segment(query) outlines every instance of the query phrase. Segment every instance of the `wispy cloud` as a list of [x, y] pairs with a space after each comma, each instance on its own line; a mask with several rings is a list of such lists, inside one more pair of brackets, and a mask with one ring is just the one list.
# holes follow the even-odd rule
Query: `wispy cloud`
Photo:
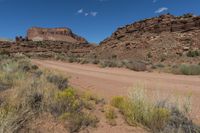
[[168, 8], [166, 7], [162, 7], [158, 9], [154, 12], [157, 13], [161, 13], [168, 10]]
[[90, 12], [90, 15], [95, 17], [96, 15], [97, 17], [98, 12]]
[[90, 14], [88, 13], [84, 13], [84, 16], [88, 16]]
[[79, 9], [77, 12], [78, 14], [82, 14], [83, 13], [83, 9]]
[[97, 16], [98, 12], [95, 11], [85, 12], [83, 8], [82, 8], [78, 10], [77, 9], [77, 14], [82, 14], [87, 17], [88, 16], [92, 16], [93, 17]]

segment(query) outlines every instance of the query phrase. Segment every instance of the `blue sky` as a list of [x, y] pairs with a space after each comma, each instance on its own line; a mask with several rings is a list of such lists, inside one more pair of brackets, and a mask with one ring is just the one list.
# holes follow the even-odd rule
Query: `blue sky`
[[28, 28], [33, 26], [44, 27], [68, 27], [72, 29], [76, 33], [84, 37], [89, 41], [98, 43], [107, 37], [119, 27], [142, 19], [147, 18], [153, 17], [161, 14], [170, 13], [176, 15], [181, 15], [185, 13], [192, 13], [196, 15], [200, 15], [200, 0], [0, 0], [0, 38], [13, 38], [17, 35], [25, 35]]

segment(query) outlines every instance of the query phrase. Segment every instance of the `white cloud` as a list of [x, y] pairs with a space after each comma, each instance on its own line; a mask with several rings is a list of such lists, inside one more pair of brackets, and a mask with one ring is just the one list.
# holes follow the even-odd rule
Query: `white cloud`
[[88, 16], [90, 14], [88, 13], [84, 13], [85, 16]]
[[168, 8], [166, 7], [163, 7], [159, 8], [159, 9], [154, 12], [156, 13], [161, 13], [168, 10]]
[[78, 14], [82, 14], [83, 13], [83, 9], [79, 9], [77, 12]]
[[83, 8], [82, 8], [78, 10], [77, 13], [78, 14], [83, 14], [85, 16], [90, 16], [94, 17], [97, 16], [98, 12], [94, 11], [89, 12], [85, 12]]
[[97, 16], [98, 12], [90, 12], [90, 15], [94, 17]]

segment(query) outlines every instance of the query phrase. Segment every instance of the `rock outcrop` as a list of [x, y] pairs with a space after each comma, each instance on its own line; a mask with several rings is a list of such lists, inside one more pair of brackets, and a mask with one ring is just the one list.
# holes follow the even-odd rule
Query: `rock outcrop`
[[37, 41], [63, 41], [71, 43], [76, 43], [78, 44], [83, 43], [87, 43], [87, 40], [75, 34], [68, 28], [44, 28], [32, 27], [34, 28], [30, 28], [27, 33], [28, 40]]
[[[146, 32], [152, 33], [171, 32], [186, 32], [192, 30], [200, 29], [200, 16], [193, 16], [192, 14], [188, 14], [178, 17], [173, 16], [173, 15], [168, 14], [166, 15], [162, 15], [158, 17], [153, 18], [140, 21], [134, 23], [121, 28], [118, 28], [117, 31], [112, 34], [111, 38], [115, 38], [119, 39], [126, 35], [127, 34], [134, 34], [139, 35], [143, 33], [148, 33]], [[106, 40], [102, 42], [103, 44]]]
[[179, 60], [183, 62], [181, 59], [188, 52], [186, 51], [200, 49], [200, 16], [196, 16], [189, 14], [177, 17], [169, 14], [161, 15], [161, 16], [136, 22], [117, 29], [112, 35], [103, 41], [99, 45], [94, 52], [100, 58], [111, 58], [114, 56], [120, 59], [126, 59], [149, 60], [153, 62], [157, 61], [170, 60]]
[[45, 54], [53, 56], [51, 55], [56, 54], [65, 54], [71, 56], [84, 56], [95, 48], [95, 46], [91, 44], [79, 44], [66, 42], [60, 41], [40, 41], [42, 42], [34, 41], [26, 41], [10, 42], [0, 41], [0, 54], [9, 54], [22, 53], [27, 55], [31, 54], [36, 55], [41, 54], [41, 55]]

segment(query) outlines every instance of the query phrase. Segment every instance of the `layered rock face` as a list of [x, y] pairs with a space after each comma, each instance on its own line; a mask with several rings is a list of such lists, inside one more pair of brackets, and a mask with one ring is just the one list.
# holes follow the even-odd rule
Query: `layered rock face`
[[194, 16], [190, 14], [185, 15], [177, 17], [169, 14], [157, 17], [136, 22], [132, 24], [117, 29], [117, 31], [113, 33], [110, 37], [101, 42], [95, 52], [100, 58], [112, 58], [112, 56], [116, 56], [120, 59], [129, 59], [148, 60], [155, 61], [166, 60], [173, 60], [181, 59], [187, 51], [192, 50], [200, 49], [200, 16]]
[[12, 54], [17, 53], [22, 53], [27, 55], [31, 54], [34, 56], [39, 54], [43, 55], [48, 55], [52, 56], [52, 55], [57, 53], [60, 54], [66, 54], [72, 56], [83, 56], [87, 54], [95, 48], [95, 46], [90, 44], [81, 44], [71, 43], [60, 41], [40, 41], [42, 42], [34, 41], [28, 41], [10, 42], [0, 41], [0, 52]]
[[121, 28], [117, 29], [117, 31], [113, 33], [111, 37], [115, 38], [119, 38], [124, 36], [123, 35], [132, 33], [139, 34], [145, 33], [147, 32], [152, 33], [171, 32], [186, 32], [191, 30], [200, 29], [200, 17], [198, 16], [194, 16], [190, 14], [178, 17], [172, 16], [174, 15], [166, 14], [168, 15], [164, 15], [157, 17], [149, 19], [148, 19], [131, 24]]
[[83, 43], [87, 43], [87, 40], [75, 34], [68, 28], [44, 28], [32, 27], [34, 28], [30, 28], [27, 33], [28, 40], [37, 41], [63, 41], [71, 43], [76, 43], [78, 44]]

